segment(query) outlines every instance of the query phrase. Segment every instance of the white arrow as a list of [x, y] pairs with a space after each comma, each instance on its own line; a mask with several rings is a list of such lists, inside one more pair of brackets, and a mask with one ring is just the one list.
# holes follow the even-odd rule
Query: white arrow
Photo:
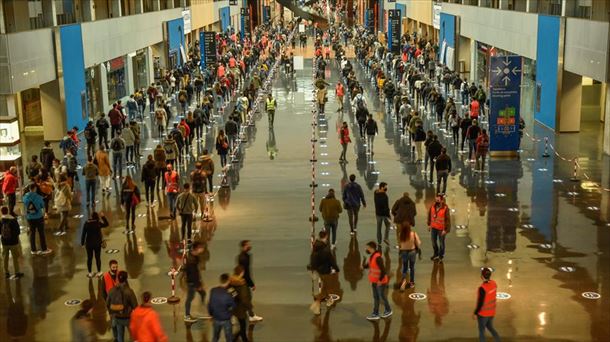
[[502, 79], [503, 82], [504, 80], [505, 86], [507, 86], [510, 81], [510, 77], [506, 76], [505, 75]]
[[511, 62], [508, 58], [508, 55], [503, 62], [504, 65], [506, 66], [510, 65], [512, 61]]
[[520, 71], [521, 73], [521, 69], [518, 69], [518, 67], [513, 67], [512, 71], [513, 75], [517, 75]]
[[496, 77], [497, 76], [503, 73], [503, 71], [500, 67], [496, 67], [496, 69], [492, 71], [496, 73]]

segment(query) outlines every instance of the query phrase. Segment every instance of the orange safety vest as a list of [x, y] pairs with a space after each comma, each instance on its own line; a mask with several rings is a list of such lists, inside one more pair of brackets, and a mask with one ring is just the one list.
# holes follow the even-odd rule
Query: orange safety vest
[[446, 212], [448, 207], [446, 206], [441, 207], [438, 211], [439, 212], [435, 211], [437, 210], [435, 205], [433, 205], [430, 210], [431, 210], [431, 218], [430, 227], [434, 229], [441, 230], [445, 230], [445, 220]]
[[109, 272], [105, 272], [103, 277], [105, 290], [106, 295], [109, 294], [110, 290], [116, 285], [118, 284], [118, 274], [119, 270], [117, 268], [116, 275], [115, 279], [113, 279]]
[[387, 274], [380, 280], [379, 280], [381, 273], [381, 271], [378, 264], [377, 263], [377, 257], [381, 255], [381, 253], [377, 251], [371, 255], [371, 256], [369, 260], [369, 272], [368, 277], [370, 282], [382, 285], [387, 284], [389, 281]]
[[494, 280], [485, 281], [481, 286], [485, 292], [485, 299], [484, 297], [483, 305], [479, 311], [478, 315], [482, 317], [494, 317], [496, 313], [496, 300], [497, 286]]

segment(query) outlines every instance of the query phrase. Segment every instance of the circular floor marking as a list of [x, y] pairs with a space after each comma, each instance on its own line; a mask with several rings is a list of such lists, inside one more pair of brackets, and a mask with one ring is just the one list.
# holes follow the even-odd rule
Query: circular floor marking
[[408, 297], [413, 300], [419, 301], [422, 300], [426, 299], [428, 297], [425, 294], [421, 293], [410, 293]]
[[508, 211], [513, 212], [518, 212], [519, 210], [519, 208], [515, 207], [511, 207], [507, 209]]
[[496, 192], [495, 197], [503, 198], [501, 197], [506, 197], [506, 194], [502, 193], [497, 193]]
[[563, 183], [563, 180], [559, 179], [553, 179], [553, 183]]
[[596, 300], [601, 298], [601, 296], [599, 293], [593, 292], [583, 292], [581, 296], [587, 299]]
[[511, 295], [509, 293], [503, 292], [497, 292], [496, 297], [497, 299], [502, 300], [507, 300], [511, 298]]
[[67, 306], [75, 306], [79, 305], [82, 301], [79, 299], [71, 299], [66, 301], [63, 303]]
[[108, 254], [115, 254], [119, 252], [119, 250], [117, 249], [109, 249], [105, 250], [105, 253]]
[[538, 168], [538, 171], [543, 172], [545, 172], [549, 170], [546, 168]]
[[168, 301], [166, 297], [156, 297], [151, 299], [151, 303], [157, 305], [164, 304]]
[[540, 244], [539, 247], [543, 249], [551, 249], [552, 247], [552, 245], [550, 244]]
[[524, 229], [533, 229], [535, 228], [534, 225], [530, 224], [523, 224], [521, 227]]
[[460, 230], [468, 228], [464, 225], [456, 225], [456, 229], [459, 230]]
[[495, 181], [490, 180], [486, 180], [485, 183], [485, 184], [492, 185], [490, 184], [495, 184]]
[[570, 266], [563, 266], [558, 269], [563, 272], [571, 273], [575, 271], [575, 268]]
[[479, 247], [478, 245], [474, 244], [470, 244], [466, 246], [470, 249], [478, 249]]

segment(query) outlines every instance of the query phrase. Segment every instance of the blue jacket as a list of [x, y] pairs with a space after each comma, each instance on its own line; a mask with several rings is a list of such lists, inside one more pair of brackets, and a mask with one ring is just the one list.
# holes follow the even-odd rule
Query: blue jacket
[[360, 203], [366, 206], [366, 201], [364, 197], [363, 191], [360, 185], [355, 182], [349, 182], [345, 187], [343, 191], [342, 198], [346, 209], [360, 208]]
[[232, 311], [235, 306], [234, 298], [228, 293], [227, 289], [220, 287], [216, 287], [211, 290], [208, 305], [208, 311], [209, 313], [215, 321], [223, 321], [230, 320], [232, 315]]
[[23, 198], [23, 202], [26, 214], [26, 219], [31, 220], [43, 218], [44, 214], [44, 202], [43, 197], [36, 192], [29, 191], [31, 192], [26, 193]]

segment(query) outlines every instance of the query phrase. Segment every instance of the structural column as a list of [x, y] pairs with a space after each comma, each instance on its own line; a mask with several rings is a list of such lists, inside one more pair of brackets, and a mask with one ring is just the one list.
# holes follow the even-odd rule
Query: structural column
[[174, 7], [174, 1], [172, 0], [161, 0], [166, 2], [166, 8], [169, 9], [173, 9]]
[[6, 33], [6, 29], [4, 17], [4, 2], [1, 0], [0, 1], [0, 34], [4, 34]]
[[538, 0], [526, 0], [526, 12], [531, 12], [535, 13], [538, 12]]
[[502, 10], [506, 10], [510, 9], [508, 7], [509, 1], [507, 0], [499, 0], [499, 6], [498, 8]]
[[52, 27], [57, 26], [57, 14], [55, 2], [54, 0], [42, 0], [42, 10], [44, 23], [44, 27]]
[[95, 9], [94, 0], [83, 0], [81, 1], [82, 15], [83, 22], [94, 21], [96, 20]]
[[140, 14], [144, 13], [144, 0], [134, 0], [135, 2], [135, 14]]
[[110, 10], [109, 17], [113, 18], [117, 18], [122, 16], [121, 9], [121, 5], [123, 0], [114, 0], [110, 2]]
[[[608, 155], [610, 155], [610, 84], [607, 84], [605, 94], [605, 108], [603, 142], [603, 152]], [[601, 108], [604, 109], [604, 107]]]

